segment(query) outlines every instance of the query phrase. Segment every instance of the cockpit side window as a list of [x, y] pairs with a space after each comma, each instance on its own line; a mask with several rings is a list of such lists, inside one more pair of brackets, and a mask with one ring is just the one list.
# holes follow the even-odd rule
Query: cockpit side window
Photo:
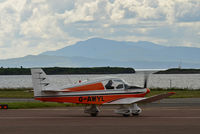
[[123, 84], [119, 84], [116, 88], [117, 89], [123, 89], [124, 87], [124, 85]]
[[105, 88], [108, 89], [114, 89], [113, 82], [114, 81], [110, 80], [106, 83], [108, 84], [105, 84]]
[[129, 89], [131, 87], [127, 84], [123, 85], [125, 86], [125, 89]]

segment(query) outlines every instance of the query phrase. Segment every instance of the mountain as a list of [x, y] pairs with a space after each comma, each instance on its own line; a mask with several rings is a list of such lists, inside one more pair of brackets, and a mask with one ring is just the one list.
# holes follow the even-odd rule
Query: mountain
[[141, 61], [156, 62], [160, 61], [165, 62], [177, 62], [177, 64], [181, 61], [185, 62], [194, 63], [200, 63], [200, 48], [184, 47], [168, 47], [162, 46], [149, 42], [139, 41], [141, 42], [126, 42], [109, 40], [97, 38], [93, 38], [85, 41], [77, 42], [76, 44], [69, 46], [63, 48], [55, 51], [49, 51], [41, 54], [41, 55], [45, 55], [68, 56], [72, 57], [73, 56], [85, 57], [89, 58], [102, 59], [106, 59], [118, 61]]
[[[79, 42], [74, 45], [68, 46], [63, 48], [56, 51], [49, 51], [41, 54], [44, 55], [68, 56], [75, 56], [91, 58], [102, 59], [106, 59], [118, 61], [122, 61], [141, 60], [148, 60], [149, 55], [148, 51], [154, 51], [162, 49], [163, 47], [152, 43], [150, 42], [123, 42], [103, 39], [97, 38], [93, 38], [88, 40]], [[154, 56], [154, 53], [151, 52], [151, 55], [155, 57], [156, 57], [156, 55]]]
[[151, 42], [143, 41], [135, 42], [117, 41], [98, 38], [94, 38], [84, 41], [80, 41], [73, 45], [64, 47], [64, 48], [54, 51], [49, 51], [42, 53], [38, 55], [31, 55], [20, 58], [9, 59], [5, 60], [0, 60], [0, 66], [7, 67], [17, 67], [21, 66], [28, 67], [37, 67], [56, 66], [67, 67], [65, 66], [74, 67], [82, 67], [105, 66], [110, 66], [131, 67], [141, 69], [152, 68], [150, 69], [166, 68], [177, 67], [181, 63], [182, 66], [188, 68], [200, 68], [200, 48], [186, 47], [170, 47], [158, 45]]

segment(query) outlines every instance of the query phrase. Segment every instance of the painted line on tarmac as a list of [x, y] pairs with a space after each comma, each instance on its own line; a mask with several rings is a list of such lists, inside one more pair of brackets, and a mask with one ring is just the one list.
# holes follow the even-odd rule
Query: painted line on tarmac
[[[76, 116], [78, 117], [72, 116], [74, 117], [0, 117], [0, 120], [5, 119], [67, 119], [71, 118], [69, 119], [74, 118], [89, 118], [89, 116]], [[143, 118], [147, 119], [145, 118], [150, 119], [200, 119], [200, 117], [137, 117], [138, 120], [140, 118], [145, 119]], [[103, 117], [106, 118], [116, 118], [114, 115], [113, 117], [111, 116], [109, 117]], [[128, 119], [133, 118], [134, 120], [134, 117], [129, 117], [131, 118], [126, 118]], [[122, 116], [118, 116], [116, 117], [120, 117]], [[102, 118], [101, 116], [98, 117]]]
[[[200, 116], [194, 117], [195, 116], [191, 117], [144, 117], [142, 118], [146, 118], [159, 119], [200, 119]], [[139, 116], [139, 118], [140, 118], [140, 117]]]
[[[46, 109], [47, 108], [43, 109], [6, 109], [10, 111], [16, 111], [14, 110], [21, 111], [19, 110], [24, 111], [50, 111], [48, 110], [55, 111], [67, 111], [76, 110], [81, 111], [85, 109], [83, 108], [73, 108], [69, 109], [71, 108], [61, 109], [52, 108]], [[156, 108], [158, 109], [152, 108], [143, 108], [144, 111], [155, 110], [159, 109], [159, 110], [163, 111], [163, 110], [167, 111], [166, 110], [170, 111], [179, 110], [184, 110], [187, 108]], [[104, 111], [108, 111], [118, 109], [116, 108], [100, 108], [100, 110]], [[190, 108], [187, 110], [192, 111], [190, 110], [200, 111], [200, 108]]]
[[65, 111], [78, 110], [84, 110], [84, 108], [82, 109], [7, 109], [5, 110], [14, 111], [50, 111], [48, 110], [55, 111]]
[[[12, 119], [10, 120], [15, 119], [13, 120], [18, 119], [66, 119], [77, 118], [75, 117], [0, 117], [0, 120], [5, 119]], [[86, 118], [84, 116], [80, 117], [76, 116], [79, 118]]]
[[[186, 108], [168, 108], [170, 109], [166, 108], [167, 109], [163, 108], [165, 109], [161, 108], [159, 110], [162, 111], [169, 111], [182, 110], [186, 110]], [[187, 111], [195, 110], [199, 111], [198, 110], [200, 111], [200, 108], [188, 108]], [[158, 110], [158, 109], [151, 108], [145, 109], [145, 108], [141, 110], [149, 111], [154, 110]]]

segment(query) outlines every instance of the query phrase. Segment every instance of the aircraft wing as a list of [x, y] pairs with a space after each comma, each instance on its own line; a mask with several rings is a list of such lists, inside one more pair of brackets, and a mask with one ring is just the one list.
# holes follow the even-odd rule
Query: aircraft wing
[[120, 99], [105, 103], [103, 104], [126, 104], [141, 103], [150, 103], [155, 101], [160, 100], [167, 97], [172, 95], [176, 93], [172, 92], [168, 92], [170, 93], [166, 93], [153, 96], [145, 98], [144, 97], [136, 98], [126, 98]]

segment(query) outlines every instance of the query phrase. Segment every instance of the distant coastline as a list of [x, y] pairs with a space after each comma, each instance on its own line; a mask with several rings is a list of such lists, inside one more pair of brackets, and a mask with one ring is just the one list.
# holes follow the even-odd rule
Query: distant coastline
[[[135, 70], [132, 68], [114, 67], [99, 67], [77, 68], [71, 68], [65, 67], [67, 68], [61, 67], [50, 67], [46, 68], [41, 68], [49, 75], [54, 75], [71, 74], [126, 74], [135, 73]], [[22, 68], [24, 67], [18, 68], [5, 68], [1, 67], [0, 70], [0, 75], [31, 75], [30, 68]]]
[[153, 74], [200, 74], [200, 69], [186, 69], [176, 68], [172, 68], [170, 69], [169, 69], [161, 71], [156, 72]]

